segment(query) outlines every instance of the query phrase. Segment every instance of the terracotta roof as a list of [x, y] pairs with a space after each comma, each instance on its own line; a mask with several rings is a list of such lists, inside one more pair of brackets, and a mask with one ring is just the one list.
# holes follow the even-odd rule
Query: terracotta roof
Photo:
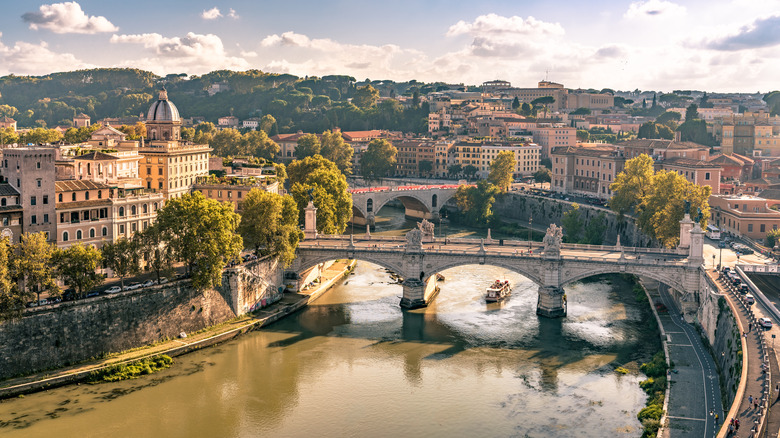
[[345, 140], [352, 140], [357, 138], [374, 137], [379, 137], [383, 131], [377, 130], [370, 130], [368, 131], [356, 131], [342, 132], [342, 136], [343, 136]]
[[743, 162], [751, 164], [755, 163], [755, 160], [749, 157], [742, 155], [734, 153], [732, 153], [731, 156], [743, 161]]
[[9, 123], [14, 123], [17, 122], [13, 119], [8, 117], [9, 116], [4, 116], [1, 120], [0, 118], [0, 122]]
[[91, 180], [65, 180], [61, 181], [55, 181], [55, 192], [67, 192], [85, 190], [107, 189], [111, 187], [105, 184], [96, 182]]
[[775, 178], [759, 177], [761, 178], [752, 179], [745, 181], [744, 180], [744, 184], [765, 185], [776, 185], [780, 184], [780, 179]]
[[92, 152], [88, 153], [78, 156], [73, 159], [76, 160], [101, 161], [108, 160], [117, 160], [118, 158], [112, 155], [97, 151]]
[[1, 184], [0, 185], [0, 196], [18, 196], [20, 193], [14, 187], [7, 183], [3, 183]]
[[716, 155], [718, 156], [712, 157], [708, 160], [710, 163], [714, 163], [722, 165], [737, 166], [743, 166], [747, 163], [739, 158], [731, 155]]
[[706, 168], [720, 169], [722, 167], [718, 164], [714, 164], [710, 162], [702, 160], [695, 160], [687, 158], [676, 157], [657, 162], [663, 166], [669, 165], [685, 167]]
[[65, 210], [77, 208], [93, 207], [97, 207], [106, 205], [111, 205], [111, 199], [96, 199], [94, 200], [88, 200], [71, 202], [67, 202], [57, 203], [56, 210]]
[[760, 192], [759, 196], [765, 199], [778, 200], [780, 200], [780, 189], [774, 188], [769, 188], [771, 189], [767, 189]]

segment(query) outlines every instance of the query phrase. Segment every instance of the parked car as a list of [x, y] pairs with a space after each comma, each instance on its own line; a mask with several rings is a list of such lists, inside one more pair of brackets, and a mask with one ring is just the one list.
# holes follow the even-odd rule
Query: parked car
[[747, 255], [752, 254], [755, 252], [750, 248], [745, 246], [741, 246], [743, 247], [740, 247], [739, 252], [744, 255]]
[[158, 283], [154, 280], [150, 280], [152, 279], [148, 280], [143, 283], [142, 282], [142, 287], [150, 287], [155, 285]]
[[99, 296], [100, 294], [100, 292], [98, 291], [93, 290], [93, 291], [88, 292], [86, 296], [87, 298]]
[[748, 294], [750, 292], [750, 288], [746, 285], [744, 284], [739, 287], [739, 292], [744, 295]]
[[159, 281], [159, 284], [165, 284], [169, 282], [169, 279], [166, 277], [161, 277]]
[[124, 291], [134, 290], [138, 289], [142, 287], [142, 284], [138, 282], [135, 282], [128, 285], [125, 285], [123, 288]]
[[122, 291], [122, 288], [119, 286], [112, 286], [105, 291], [106, 293], [111, 294], [118, 293]]
[[745, 302], [749, 305], [751, 305], [755, 303], [755, 300], [753, 295], [751, 294], [747, 294], [745, 297]]
[[768, 318], [759, 318], [758, 320], [758, 324], [765, 328], [771, 328], [772, 326], [772, 321]]

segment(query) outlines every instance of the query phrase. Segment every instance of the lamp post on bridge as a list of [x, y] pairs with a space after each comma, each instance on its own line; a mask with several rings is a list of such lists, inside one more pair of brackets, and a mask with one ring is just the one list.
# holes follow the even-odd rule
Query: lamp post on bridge
[[528, 235], [528, 239], [529, 251], [531, 248], [532, 227], [532, 216], [529, 216], [529, 222]]
[[719, 271], [722, 267], [722, 250], [725, 245], [721, 245], [721, 244], [723, 242], [719, 243], [719, 256], [718, 269]]

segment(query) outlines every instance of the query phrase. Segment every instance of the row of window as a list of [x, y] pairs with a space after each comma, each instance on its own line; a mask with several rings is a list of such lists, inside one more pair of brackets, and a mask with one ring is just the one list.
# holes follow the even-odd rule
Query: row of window
[[[65, 242], [69, 241], [70, 237], [68, 231], [63, 231], [62, 236], [62, 241]], [[75, 239], [79, 240], [83, 239], [83, 235], [82, 230], [77, 230], [75, 234], [76, 234]], [[90, 228], [89, 233], [89, 238], [96, 238], [96, 231], [94, 228]], [[101, 231], [102, 236], [104, 237], [108, 235], [108, 229], [104, 226]]]
[[[98, 200], [103, 198], [103, 190], [98, 190], [97, 195]], [[90, 192], [85, 190], [84, 195], [85, 200], [90, 200]], [[77, 199], [77, 193], [73, 192], [71, 196], [71, 201], [76, 201]], [[58, 196], [58, 202], [63, 202], [63, 193], [59, 193]], [[47, 197], [48, 196], [44, 195], [44, 204], [48, 203], [47, 202]], [[31, 205], [35, 205], [35, 203], [31, 201]], [[31, 197], [34, 198], [36, 197]]]

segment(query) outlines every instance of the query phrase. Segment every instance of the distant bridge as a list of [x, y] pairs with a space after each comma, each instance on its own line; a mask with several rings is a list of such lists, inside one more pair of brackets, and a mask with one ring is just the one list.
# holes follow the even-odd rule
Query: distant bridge
[[353, 202], [353, 223], [374, 225], [375, 215], [384, 205], [393, 200], [398, 199], [404, 206], [406, 216], [416, 218], [433, 220], [438, 219], [440, 208], [454, 196], [459, 186], [460, 185], [414, 185], [387, 187], [359, 188], [350, 190]]

